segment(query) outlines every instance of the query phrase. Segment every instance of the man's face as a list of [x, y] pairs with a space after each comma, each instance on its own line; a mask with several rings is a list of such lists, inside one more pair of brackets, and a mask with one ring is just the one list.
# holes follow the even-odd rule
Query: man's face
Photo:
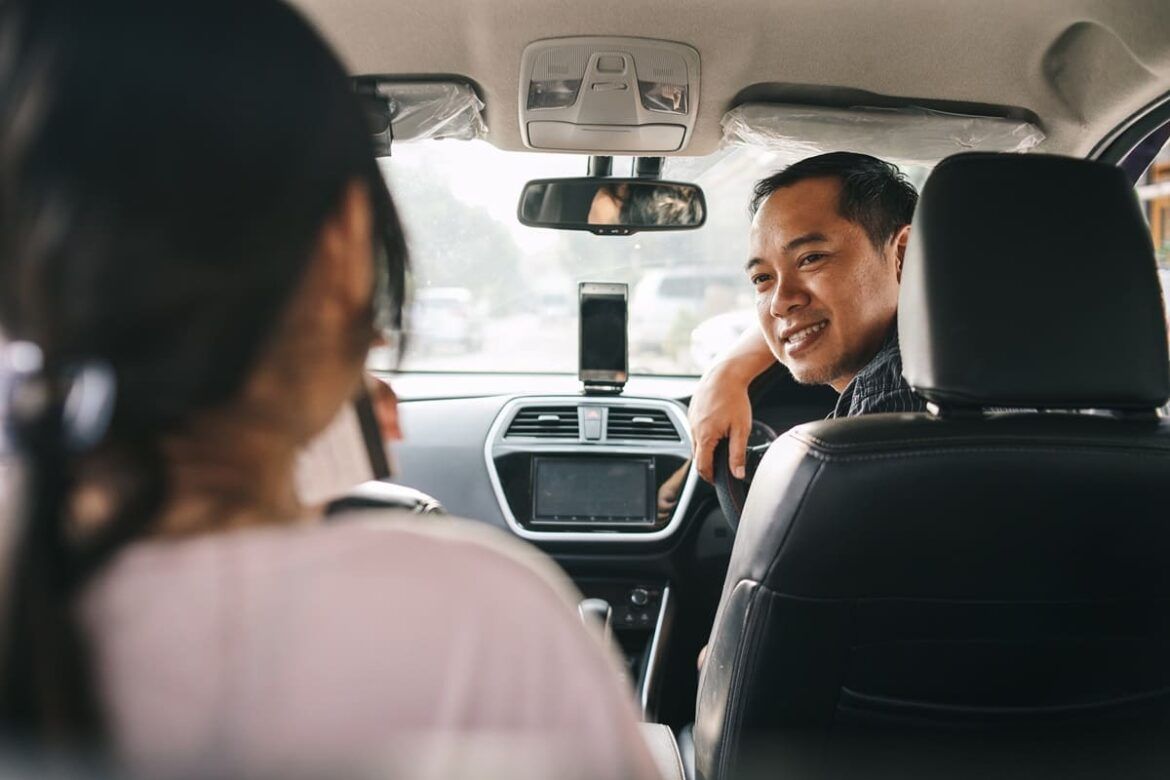
[[906, 226], [879, 251], [861, 226], [842, 217], [838, 211], [840, 181], [835, 177], [804, 180], [780, 189], [768, 197], [752, 221], [749, 259], [745, 269], [756, 291], [757, 314], [766, 340], [778, 360], [787, 366], [799, 383], [830, 385], [839, 392], [877, 352], [896, 316], [901, 260], [909, 230]]

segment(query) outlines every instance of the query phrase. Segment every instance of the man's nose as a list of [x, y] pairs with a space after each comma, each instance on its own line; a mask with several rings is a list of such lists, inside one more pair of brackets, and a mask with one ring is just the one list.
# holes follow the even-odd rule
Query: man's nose
[[792, 311], [808, 303], [808, 297], [793, 273], [779, 275], [773, 290], [770, 305], [770, 314], [776, 318], [784, 318]]

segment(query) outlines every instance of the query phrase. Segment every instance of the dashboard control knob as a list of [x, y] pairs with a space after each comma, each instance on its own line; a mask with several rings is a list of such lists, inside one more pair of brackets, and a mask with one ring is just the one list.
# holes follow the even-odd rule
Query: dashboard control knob
[[631, 604], [640, 607], [645, 606], [649, 600], [649, 594], [646, 589], [638, 587], [630, 591], [629, 598]]

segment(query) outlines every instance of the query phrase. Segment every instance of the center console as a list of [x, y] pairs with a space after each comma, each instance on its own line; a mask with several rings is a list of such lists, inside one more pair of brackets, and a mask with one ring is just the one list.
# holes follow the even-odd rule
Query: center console
[[[628, 373], [627, 336], [627, 289], [625, 284], [582, 282], [579, 287], [579, 374], [584, 393], [576, 396], [535, 396], [514, 398], [502, 407], [487, 434], [484, 455], [490, 483], [504, 519], [517, 536], [535, 542], [555, 543], [580, 542], [601, 545], [642, 545], [665, 540], [676, 532], [685, 516], [698, 477], [690, 466], [692, 447], [683, 405], [669, 400], [622, 396]], [[653, 718], [655, 688], [673, 608], [667, 581], [614, 578], [579, 579], [576, 584], [587, 598], [581, 609], [608, 616], [612, 634], [626, 659], [626, 671], [636, 690], [645, 717]]]
[[485, 460], [492, 487], [506, 522], [518, 536], [532, 541], [652, 543], [669, 537], [681, 522], [697, 479], [690, 467], [691, 444], [682, 406], [666, 400], [619, 397], [553, 396], [516, 398], [504, 406], [489, 432], [485, 448]]
[[[690, 466], [691, 442], [683, 407], [673, 401], [619, 396], [548, 396], [516, 398], [505, 404], [489, 431], [484, 456], [491, 484], [505, 521], [518, 536], [536, 542], [591, 542], [603, 545], [637, 545], [667, 539], [678, 529], [686, 513], [697, 478]], [[654, 579], [588, 578], [575, 583], [586, 597], [602, 599], [610, 604], [613, 635], [625, 658], [627, 673], [646, 715], [652, 715], [656, 684], [674, 607], [668, 582]]]
[[635, 690], [640, 707], [645, 715], [653, 715], [660, 669], [674, 611], [669, 585], [662, 581], [594, 579], [581, 579], [576, 583], [586, 597], [604, 599], [611, 607], [610, 625], [614, 639], [622, 653], [626, 673]]

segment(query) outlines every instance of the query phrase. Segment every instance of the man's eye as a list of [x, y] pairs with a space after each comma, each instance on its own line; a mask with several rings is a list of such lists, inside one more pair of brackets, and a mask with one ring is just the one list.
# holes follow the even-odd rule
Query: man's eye
[[801, 258], [798, 264], [798, 267], [803, 267], [821, 260], [826, 257], [826, 254], [820, 253], [812, 253]]
[[756, 274], [751, 277], [751, 282], [753, 285], [758, 287], [762, 283], [768, 281], [771, 275], [765, 274]]

